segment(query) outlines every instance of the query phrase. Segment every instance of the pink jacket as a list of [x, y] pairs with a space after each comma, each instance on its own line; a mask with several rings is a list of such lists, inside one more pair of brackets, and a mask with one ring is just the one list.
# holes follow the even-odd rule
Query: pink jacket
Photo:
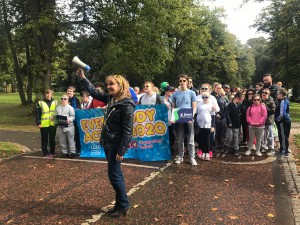
[[265, 106], [264, 105], [260, 105], [256, 106], [254, 104], [248, 108], [246, 114], [246, 118], [249, 125], [249, 126], [254, 127], [263, 127], [265, 126], [265, 122], [267, 117], [267, 110]]

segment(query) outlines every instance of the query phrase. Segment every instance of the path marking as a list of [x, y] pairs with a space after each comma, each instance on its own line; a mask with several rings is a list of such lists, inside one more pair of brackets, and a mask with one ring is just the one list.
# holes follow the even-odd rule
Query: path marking
[[[53, 160], [68, 161], [83, 162], [94, 163], [107, 164], [107, 161], [100, 161], [92, 160], [76, 159], [61, 158], [47, 159], [42, 157], [36, 156], [24, 156], [22, 157], [29, 158], [42, 159], [50, 161]], [[159, 167], [144, 165], [135, 164], [127, 163], [122, 162], [122, 165], [135, 167], [146, 168], [159, 170], [161, 168]]]
[[[160, 168], [160, 170], [156, 172], [152, 172], [148, 177], [145, 177], [143, 181], [133, 186], [134, 187], [130, 189], [127, 194], [129, 196], [136, 192], [136, 191], [140, 189], [140, 186], [143, 186], [150, 181], [155, 178], [158, 174], [162, 172], [166, 169], [171, 165], [175, 163], [172, 161], [168, 163], [164, 166], [165, 167]], [[101, 213], [94, 215], [93, 214], [91, 219], [86, 219], [85, 222], [80, 225], [89, 225], [90, 223], [94, 223], [98, 221], [102, 216], [106, 214], [106, 213], [115, 203], [115, 201], [112, 201], [110, 204], [101, 208]], [[123, 163], [122, 164], [123, 166]]]

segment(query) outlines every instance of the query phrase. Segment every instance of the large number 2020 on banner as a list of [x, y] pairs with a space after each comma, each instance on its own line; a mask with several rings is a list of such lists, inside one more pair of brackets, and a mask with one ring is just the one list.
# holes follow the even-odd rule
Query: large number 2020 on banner
[[[171, 158], [170, 149], [169, 138], [167, 109], [165, 105], [145, 106], [147, 105], [138, 105], [134, 113], [133, 135], [127, 151], [124, 157], [138, 159], [142, 161], [153, 161], [168, 160]], [[88, 110], [76, 110], [76, 120], [79, 127], [81, 146], [81, 157], [88, 157], [105, 158], [103, 147], [99, 144], [104, 114], [102, 109], [90, 109]]]

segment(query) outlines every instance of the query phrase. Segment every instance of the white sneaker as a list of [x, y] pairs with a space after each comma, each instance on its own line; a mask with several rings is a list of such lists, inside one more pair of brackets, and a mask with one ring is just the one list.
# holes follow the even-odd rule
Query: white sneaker
[[251, 154], [251, 150], [247, 150], [245, 153], [246, 156], [249, 156]]
[[252, 150], [256, 150], [256, 147], [253, 143]]
[[204, 160], [205, 158], [205, 153], [202, 153], [201, 159]]
[[205, 159], [206, 161], [210, 161], [210, 158], [209, 153], [206, 153], [205, 155]]
[[262, 153], [260, 151], [256, 151], [256, 155], [260, 157], [262, 156]]
[[196, 160], [193, 158], [192, 159], [191, 157], [190, 162], [192, 166], [196, 166], [197, 164]]
[[183, 162], [183, 158], [182, 157], [178, 157], [175, 161], [175, 164], [181, 164], [179, 163]]

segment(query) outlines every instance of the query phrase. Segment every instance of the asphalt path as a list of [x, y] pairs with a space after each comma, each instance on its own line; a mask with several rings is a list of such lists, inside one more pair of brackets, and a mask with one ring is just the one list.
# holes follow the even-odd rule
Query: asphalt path
[[[41, 157], [39, 151], [0, 162], [0, 224], [183, 224], [285, 224], [292, 225], [294, 222], [289, 195], [281, 161], [274, 158], [273, 160], [264, 159], [260, 161], [254, 157], [243, 158], [232, 160], [228, 157], [216, 156], [209, 162], [197, 160], [199, 166], [191, 166], [186, 158], [184, 163], [177, 165], [170, 162], [141, 162], [134, 160], [125, 160], [122, 167], [131, 204], [131, 208], [128, 216], [115, 219], [110, 218], [105, 212], [114, 201], [114, 194], [107, 177], [105, 160], [85, 159], [77, 159], [67, 160], [59, 158], [52, 160], [48, 160]], [[39, 133], [33, 133], [6, 131], [0, 131], [0, 141], [16, 142], [34, 150], [39, 150]], [[235, 163], [240, 160], [240, 164]]]

